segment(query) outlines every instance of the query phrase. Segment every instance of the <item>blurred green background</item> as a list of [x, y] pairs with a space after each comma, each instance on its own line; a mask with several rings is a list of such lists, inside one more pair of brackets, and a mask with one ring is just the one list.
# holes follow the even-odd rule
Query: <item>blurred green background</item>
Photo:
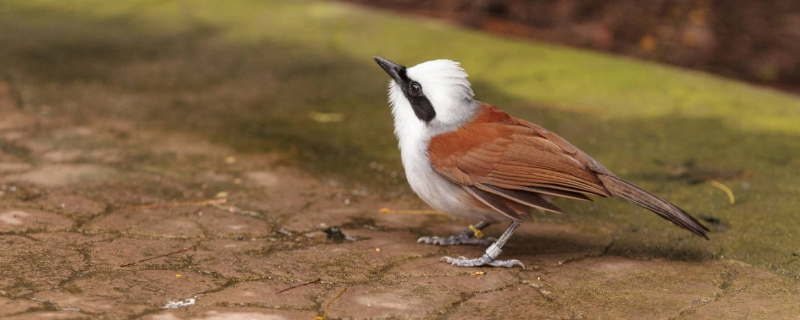
[[[404, 181], [386, 96], [388, 77], [370, 58], [375, 54], [409, 66], [439, 57], [460, 61], [469, 74], [478, 99], [500, 106], [511, 114], [535, 122], [563, 136], [620, 175], [704, 218], [714, 231], [711, 241], [702, 241], [641, 209], [615, 201], [560, 204], [573, 215], [535, 217], [540, 220], [565, 221], [586, 225], [609, 223], [618, 227], [618, 254], [638, 256], [673, 256], [686, 259], [734, 258], [765, 267], [792, 278], [800, 278], [800, 183], [800, 99], [792, 95], [702, 73], [588, 51], [495, 36], [428, 19], [406, 17], [337, 2], [240, 0], [227, 1], [77, 0], [69, 1], [7, 0], [0, 3], [0, 73], [15, 86], [27, 88], [19, 92], [22, 110], [44, 116], [67, 116], [79, 125], [112, 120], [134, 121], [138, 128], [192, 132], [244, 152], [276, 152], [285, 163], [300, 166], [309, 172], [378, 190], [391, 200], [392, 195], [411, 193]], [[730, 187], [737, 200], [732, 206], [725, 192], [710, 184], [713, 180]]]

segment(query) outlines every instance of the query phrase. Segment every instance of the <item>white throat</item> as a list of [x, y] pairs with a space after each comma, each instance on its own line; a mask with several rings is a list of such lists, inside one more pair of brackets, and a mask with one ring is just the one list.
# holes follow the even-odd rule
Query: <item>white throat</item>
[[[453, 105], [446, 106], [448, 108], [438, 108], [434, 105], [437, 114], [435, 118], [428, 123], [418, 118], [413, 110], [411, 105], [400, 90], [392, 81], [389, 92], [392, 113], [394, 121], [394, 131], [399, 141], [399, 149], [404, 153], [413, 149], [421, 148], [427, 152], [427, 145], [431, 138], [439, 134], [455, 130], [471, 120], [479, 112], [479, 102], [472, 100], [467, 100], [453, 101]], [[439, 118], [445, 118], [438, 109], [458, 110], [458, 112], [448, 117], [446, 122]]]

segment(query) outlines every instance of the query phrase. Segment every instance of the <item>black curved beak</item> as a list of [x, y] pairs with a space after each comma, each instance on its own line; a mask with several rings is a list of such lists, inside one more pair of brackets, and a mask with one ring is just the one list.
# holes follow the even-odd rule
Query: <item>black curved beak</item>
[[387, 74], [388, 74], [401, 86], [407, 82], [405, 74], [406, 70], [406, 67], [396, 64], [388, 60], [377, 56], [372, 57], [380, 67], [381, 66]]

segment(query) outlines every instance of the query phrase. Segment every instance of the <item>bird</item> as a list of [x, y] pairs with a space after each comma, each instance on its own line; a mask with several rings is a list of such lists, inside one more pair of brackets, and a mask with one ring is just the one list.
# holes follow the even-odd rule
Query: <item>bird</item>
[[[373, 56], [374, 61], [389, 75], [388, 97], [405, 174], [411, 189], [432, 208], [450, 215], [480, 221], [459, 234], [449, 237], [420, 237], [417, 242], [440, 245], [489, 245], [484, 254], [477, 258], [443, 256], [443, 261], [459, 267], [525, 267], [520, 260], [497, 260], [503, 246], [521, 224], [529, 218], [533, 209], [548, 212], [564, 213], [551, 200], [558, 198], [592, 201], [591, 196], [623, 199], [648, 209], [659, 216], [708, 240], [708, 228], [679, 207], [619, 177], [566, 140], [538, 125], [512, 116], [492, 105], [476, 100], [466, 72], [458, 62], [446, 59], [426, 61], [411, 67], [403, 66], [381, 57]], [[492, 224], [505, 222], [510, 223], [499, 239], [483, 238], [482, 230]]]

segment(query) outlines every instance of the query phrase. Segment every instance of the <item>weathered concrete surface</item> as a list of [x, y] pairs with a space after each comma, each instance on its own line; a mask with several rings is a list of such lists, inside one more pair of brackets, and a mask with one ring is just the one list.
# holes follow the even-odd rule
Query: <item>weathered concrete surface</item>
[[[346, 289], [328, 308], [328, 318], [736, 318], [789, 319], [800, 316], [800, 252], [798, 226], [800, 144], [795, 126], [797, 99], [716, 79], [554, 48], [509, 42], [427, 22], [404, 19], [325, 2], [245, 1], [203, 2], [96, 1], [47, 2], [0, 0], [0, 204], [0, 318], [301, 319], [321, 314], [336, 295]], [[377, 213], [380, 208], [425, 209], [404, 184], [385, 96], [385, 75], [368, 57], [389, 51], [411, 61], [441, 56], [466, 59], [478, 96], [564, 135], [618, 173], [704, 217], [712, 229], [711, 241], [701, 240], [639, 208], [612, 200], [589, 203], [560, 202], [569, 215], [534, 214], [533, 221], [522, 226], [504, 249], [503, 257], [520, 259], [528, 269], [453, 268], [439, 261], [441, 256], [478, 256], [483, 247], [436, 247], [415, 243], [418, 236], [455, 234], [472, 222], [440, 216]], [[323, 230], [336, 225], [356, 241], [329, 239]], [[709, 179], [726, 183], [737, 197], [733, 206], [724, 192], [707, 184]], [[489, 227], [488, 234], [498, 236], [503, 225]], [[512, 61], [504, 68], [484, 61]], [[457, 47], [463, 42], [487, 52]], [[313, 282], [278, 294], [281, 289]]]
[[[64, 119], [39, 117], [18, 110], [7, 82], [0, 82], [0, 110], [6, 117], [1, 132], [4, 144], [27, 151], [27, 160], [3, 151], [3, 171], [0, 179], [0, 317], [12, 319], [46, 318], [243, 319], [298, 319], [318, 315], [337, 292], [348, 288], [328, 309], [329, 318], [673, 318], [677, 319], [762, 318], [793, 318], [800, 314], [800, 282], [732, 259], [681, 261], [659, 258], [632, 259], [608, 253], [615, 240], [610, 228], [589, 228], [545, 222], [522, 226], [503, 254], [523, 260], [528, 269], [454, 268], [438, 260], [443, 255], [479, 256], [481, 248], [467, 246], [443, 248], [415, 243], [420, 234], [446, 234], [458, 232], [470, 222], [435, 216], [377, 214], [377, 208], [388, 205], [398, 208], [416, 205], [400, 197], [388, 202], [377, 196], [333, 186], [290, 167], [279, 165], [268, 154], [240, 154], [194, 137], [176, 133], [126, 130], [127, 126], [99, 124], [76, 126]], [[185, 168], [177, 173], [158, 165], [119, 165], [130, 160], [131, 154], [147, 154], [150, 160], [170, 156], [169, 166]], [[358, 241], [332, 242], [321, 230], [329, 226], [342, 226], [345, 233]], [[80, 135], [81, 145], [55, 144], [59, 138]], [[180, 204], [225, 198], [225, 204], [176, 206]], [[189, 250], [125, 267], [121, 265], [184, 249]], [[187, 302], [187, 298], [195, 301], [176, 309], [164, 309], [171, 302]], [[315, 283], [277, 294], [279, 290], [318, 279]], [[148, 204], [164, 204], [155, 208], [137, 207]], [[501, 227], [491, 227], [490, 233], [500, 233]], [[35, 129], [23, 124], [36, 123]]]

